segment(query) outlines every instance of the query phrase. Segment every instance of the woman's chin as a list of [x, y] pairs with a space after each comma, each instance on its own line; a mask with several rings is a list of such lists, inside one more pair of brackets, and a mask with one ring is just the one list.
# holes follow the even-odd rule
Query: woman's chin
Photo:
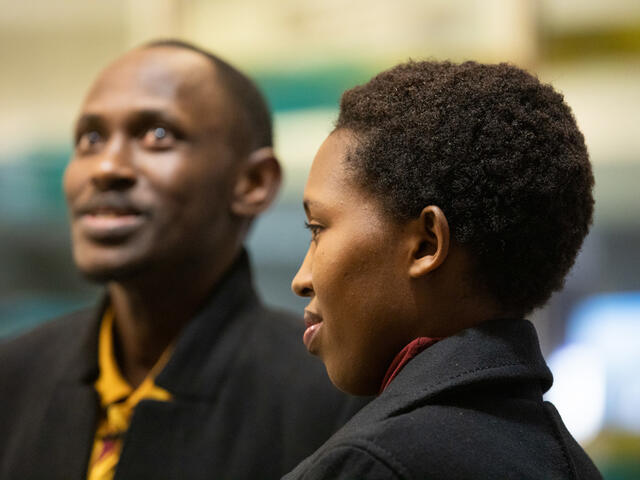
[[352, 370], [331, 367], [326, 361], [325, 366], [329, 377], [334, 386], [345, 393], [356, 396], [369, 396], [378, 394], [382, 379], [372, 378], [368, 375], [359, 375]]

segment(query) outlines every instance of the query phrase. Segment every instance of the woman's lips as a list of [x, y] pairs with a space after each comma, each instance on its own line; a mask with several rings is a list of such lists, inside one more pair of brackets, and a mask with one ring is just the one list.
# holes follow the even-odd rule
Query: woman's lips
[[322, 317], [315, 313], [305, 310], [304, 315], [304, 319], [306, 327], [307, 327], [303, 335], [303, 341], [307, 349], [312, 353], [314, 353], [312, 350], [312, 343], [319, 331], [322, 326]]

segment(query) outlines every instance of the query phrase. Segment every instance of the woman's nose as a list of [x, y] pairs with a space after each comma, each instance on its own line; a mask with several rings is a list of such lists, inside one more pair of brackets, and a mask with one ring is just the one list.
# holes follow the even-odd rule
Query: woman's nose
[[292, 281], [291, 287], [293, 292], [297, 295], [303, 297], [309, 297], [313, 295], [314, 291], [313, 291], [311, 271], [310, 267], [311, 259], [311, 254], [309, 249], [300, 267]]

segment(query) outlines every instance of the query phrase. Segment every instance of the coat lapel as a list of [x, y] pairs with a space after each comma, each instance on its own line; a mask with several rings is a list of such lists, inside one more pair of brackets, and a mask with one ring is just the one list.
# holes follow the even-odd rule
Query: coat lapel
[[166, 366], [156, 378], [156, 384], [172, 393], [175, 397], [209, 399], [217, 395], [220, 385], [228, 374], [228, 366], [243, 345], [243, 339], [250, 326], [248, 315], [259, 306], [259, 302], [252, 285], [247, 254], [243, 252], [232, 268], [219, 283], [207, 304], [189, 323], [179, 338], [174, 351]]
[[15, 472], [15, 478], [62, 480], [85, 479], [87, 474], [87, 465], [92, 445], [97, 412], [97, 397], [93, 388], [93, 382], [97, 374], [97, 328], [100, 310], [79, 312], [69, 319], [70, 323], [76, 324], [74, 335], [66, 345], [60, 345], [60, 351], [64, 356], [59, 363], [53, 364], [48, 374], [52, 380], [51, 386], [43, 394], [48, 396], [48, 402], [33, 411], [33, 415], [37, 420], [30, 422], [30, 429], [24, 432], [20, 441], [21, 458], [30, 458], [31, 462], [21, 462], [18, 468], [25, 471]]
[[[216, 408], [235, 360], [251, 327], [251, 315], [260, 305], [252, 285], [247, 255], [243, 253], [234, 266], [218, 284], [209, 301], [189, 323], [183, 331], [167, 364], [155, 379], [155, 384], [172, 393], [173, 399], [167, 402], [143, 401], [136, 406], [129, 429], [125, 437], [119, 463], [115, 475], [115, 480], [137, 478], [201, 478], [203, 465], [207, 465], [207, 472], [214, 478], [219, 478], [228, 466], [235, 432], [229, 429], [230, 420], [219, 416], [225, 410]], [[202, 422], [214, 424], [215, 428]]]
[[[43, 419], [43, 424], [47, 428], [42, 430], [37, 438], [35, 447], [40, 453], [39, 468], [44, 472], [48, 472], [47, 478], [54, 479], [79, 479], [86, 478], [88, 461], [92, 445], [97, 411], [97, 400], [94, 390], [91, 385], [79, 385], [63, 384], [58, 386], [52, 396], [51, 401]], [[61, 437], [66, 440], [61, 441]]]

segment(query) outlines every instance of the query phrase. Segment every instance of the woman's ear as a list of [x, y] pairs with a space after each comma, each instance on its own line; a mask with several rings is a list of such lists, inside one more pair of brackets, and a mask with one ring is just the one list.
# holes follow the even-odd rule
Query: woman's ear
[[440, 208], [434, 205], [431, 205], [424, 208], [421, 212], [419, 218], [415, 222], [415, 242], [412, 249], [412, 258], [409, 273], [411, 277], [418, 278], [430, 273], [441, 265], [447, 257], [449, 249], [450, 235], [448, 223], [446, 217]]
[[271, 147], [263, 147], [251, 153], [248, 159], [240, 166], [233, 192], [231, 207], [232, 212], [239, 216], [254, 217], [267, 209], [275, 198], [279, 189], [282, 175], [280, 166]]

